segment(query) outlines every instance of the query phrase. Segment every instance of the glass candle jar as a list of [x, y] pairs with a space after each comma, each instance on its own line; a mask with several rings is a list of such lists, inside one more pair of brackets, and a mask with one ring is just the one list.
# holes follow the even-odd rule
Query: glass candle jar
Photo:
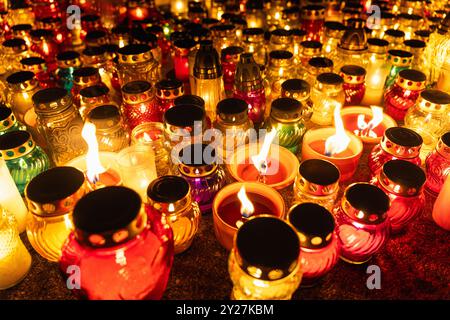
[[317, 75], [327, 72], [333, 72], [333, 64], [332, 60], [327, 58], [321, 57], [314, 57], [309, 59], [305, 67], [299, 70], [299, 77], [305, 80], [310, 86], [314, 85]]
[[227, 98], [219, 102], [217, 106], [217, 115], [216, 120], [213, 124], [213, 127], [219, 130], [221, 134], [219, 144], [217, 150], [219, 159], [224, 161], [235, 152], [236, 148], [248, 142], [249, 138], [248, 134], [250, 129], [253, 128], [253, 124], [248, 117], [248, 104], [243, 100], [236, 98]]
[[384, 85], [385, 90], [394, 84], [395, 79], [400, 71], [406, 69], [410, 68], [413, 56], [410, 52], [402, 50], [388, 50], [388, 60], [391, 65], [391, 67], [386, 79]]
[[25, 40], [18, 38], [12, 38], [7, 40], [2, 43], [1, 54], [2, 62], [4, 62], [0, 66], [0, 78], [2, 82], [5, 82], [6, 77], [10, 75], [13, 72], [21, 70], [20, 60], [29, 56], [28, 48], [26, 44]]
[[291, 6], [293, 7], [289, 7], [285, 8], [282, 12], [282, 15], [280, 23], [280, 26], [282, 29], [289, 30], [295, 29], [300, 27], [300, 8], [297, 6]]
[[397, 17], [399, 21], [399, 29], [405, 32], [405, 40], [409, 40], [413, 38], [414, 32], [418, 30], [424, 23], [423, 18], [419, 15], [406, 13], [402, 13], [397, 16]]
[[307, 35], [306, 31], [305, 30], [296, 28], [297, 29], [294, 29], [290, 30], [293, 40], [293, 51], [295, 63], [298, 63], [299, 59], [299, 56], [303, 47], [302, 47], [301, 43], [307, 40], [306, 34]]
[[221, 58], [223, 74], [223, 78], [225, 93], [227, 97], [231, 96], [235, 80], [236, 68], [238, 63], [240, 59], [240, 55], [244, 52], [244, 48], [237, 46], [228, 46], [221, 51]]
[[384, 37], [386, 30], [390, 29], [394, 29], [396, 20], [396, 16], [392, 13], [384, 10], [380, 12], [380, 22], [379, 24], [375, 23], [372, 24], [372, 27], [370, 35], [373, 38], [377, 38], [381, 39]]
[[148, 81], [153, 84], [160, 80], [161, 72], [161, 67], [154, 58], [150, 46], [143, 44], [131, 44], [119, 49], [118, 50], [118, 59], [117, 70], [121, 86], [133, 81], [139, 81], [137, 80]]
[[389, 220], [387, 214], [390, 207], [389, 197], [379, 188], [373, 185], [366, 183], [354, 183], [347, 187], [344, 193], [341, 204], [335, 208], [333, 213], [336, 218], [337, 228], [336, 228], [341, 248], [340, 258], [348, 263], [360, 264], [367, 262], [376, 253], [381, 250], [389, 238], [390, 230]]
[[60, 259], [62, 246], [73, 228], [72, 221], [72, 211], [77, 201], [87, 192], [88, 188], [85, 182], [85, 177], [82, 172], [72, 167], [56, 167], [43, 172], [35, 177], [27, 186], [25, 190], [25, 194], [30, 214], [27, 226], [27, 235], [30, 242], [33, 247], [41, 256], [50, 261], [55, 262]]
[[39, 82], [39, 86], [42, 88], [54, 87], [56, 84], [52, 75], [52, 71], [48, 69], [44, 59], [37, 57], [31, 57], [27, 58], [23, 58], [20, 62], [22, 66], [22, 70], [27, 71], [33, 72], [37, 81]]
[[265, 128], [270, 132], [272, 130], [276, 130], [278, 139], [278, 144], [288, 149], [294, 154], [298, 152], [301, 140], [306, 130], [302, 112], [302, 106], [300, 102], [292, 98], [278, 98], [272, 102], [270, 116], [265, 124]]
[[230, 46], [235, 45], [237, 41], [235, 26], [230, 24], [218, 24], [210, 28], [212, 35], [214, 43], [214, 47], [217, 51], [220, 54], [223, 49]]
[[389, 219], [392, 233], [397, 233], [403, 229], [409, 222], [420, 214], [424, 208], [425, 204], [425, 196], [423, 192], [423, 187], [426, 180], [425, 174], [420, 167], [408, 161], [396, 159], [386, 162], [383, 166], [378, 176], [372, 182], [380, 188], [389, 196], [391, 205], [387, 214]]
[[322, 44], [318, 41], [309, 40], [305, 40], [300, 43], [299, 53], [298, 57], [295, 57], [295, 62], [300, 65], [305, 66], [311, 58], [318, 57], [321, 55], [322, 48]]
[[65, 51], [57, 54], [57, 69], [55, 73], [59, 86], [69, 91], [72, 89], [74, 79], [73, 75], [74, 71], [78, 69], [82, 65], [81, 61], [80, 54], [74, 51]]
[[400, 159], [409, 161], [417, 165], [421, 165], [420, 151], [423, 141], [422, 137], [414, 131], [410, 129], [402, 127], [393, 127], [385, 130], [383, 137], [380, 143], [373, 148], [368, 158], [368, 164], [372, 178], [377, 175], [387, 161], [395, 159]]
[[7, 81], [9, 90], [8, 99], [8, 103], [11, 107], [16, 117], [20, 122], [24, 122], [24, 117], [28, 110], [33, 108], [31, 98], [36, 92], [40, 90], [39, 83], [35, 77], [34, 73], [29, 71], [21, 71], [13, 73], [7, 77]]
[[56, 16], [50, 16], [43, 18], [38, 21], [38, 28], [53, 30], [54, 34], [54, 39], [56, 43], [60, 45], [63, 44], [67, 44], [68, 36], [68, 31], [66, 27], [63, 23], [63, 19], [60, 18]]
[[178, 80], [162, 80], [157, 82], [155, 86], [155, 97], [154, 106], [155, 110], [158, 114], [158, 122], [163, 122], [163, 115], [169, 108], [173, 107], [175, 99], [180, 96], [184, 95], [184, 87], [182, 82]]
[[109, 88], [101, 84], [96, 85], [89, 86], [80, 90], [79, 93], [80, 106], [79, 111], [81, 116], [84, 120], [89, 112], [96, 107], [100, 105], [111, 103], [111, 100], [109, 94]]
[[176, 106], [177, 105], [189, 104], [197, 106], [203, 109], [205, 108], [205, 104], [204, 100], [200, 97], [196, 95], [190, 95], [186, 94], [176, 98], [174, 101], [174, 105]]
[[122, 108], [125, 121], [131, 130], [138, 125], [142, 123], [157, 121], [160, 119], [160, 113], [155, 109], [154, 102], [154, 95], [151, 84], [146, 81], [134, 81], [126, 83], [122, 88], [123, 104]]
[[214, 121], [216, 114], [215, 110], [218, 102], [225, 97], [224, 86], [222, 79], [222, 69], [218, 53], [212, 44], [212, 41], [201, 41], [200, 48], [195, 56], [194, 71], [194, 89], [193, 93], [203, 98], [205, 102], [205, 110], [208, 117], [211, 121]]
[[264, 39], [264, 30], [260, 28], [248, 28], [243, 30], [243, 34], [242, 47], [246, 53], [253, 53], [253, 55], [255, 62], [261, 65], [266, 65], [267, 61], [267, 50], [265, 46]]
[[403, 47], [403, 43], [405, 39], [405, 34], [403, 31], [396, 29], [389, 29], [385, 31], [383, 39], [389, 42], [389, 50], [401, 50]]
[[30, 49], [37, 54], [45, 59], [47, 65], [53, 70], [56, 65], [56, 56], [59, 50], [59, 46], [54, 39], [54, 35], [52, 30], [44, 29], [36, 29], [30, 31], [32, 42]]
[[281, 97], [290, 98], [294, 99], [300, 102], [302, 106], [301, 108], [302, 118], [305, 123], [310, 120], [312, 115], [313, 103], [310, 97], [310, 85], [306, 81], [299, 79], [290, 79], [283, 82], [282, 86]]
[[188, 181], [191, 189], [191, 194], [194, 201], [198, 203], [201, 211], [204, 214], [211, 211], [212, 202], [217, 192], [225, 186], [226, 182], [225, 172], [223, 168], [217, 164], [215, 149], [206, 144], [195, 143], [197, 144], [190, 144], [181, 149], [179, 156], [178, 171], [183, 178]]
[[343, 88], [343, 78], [335, 73], [322, 73], [317, 76], [316, 81], [311, 91], [311, 99], [313, 102], [313, 113], [311, 119], [313, 123], [324, 126], [332, 125], [335, 106], [342, 106], [345, 102], [345, 94]]
[[426, 159], [425, 164], [427, 179], [425, 187], [430, 193], [436, 196], [438, 195], [442, 188], [446, 179], [450, 172], [450, 131], [442, 135], [434, 151], [429, 154]]
[[0, 136], [0, 158], [4, 159], [12, 177], [20, 193], [23, 194], [26, 184], [33, 178], [40, 173], [48, 169], [50, 164], [49, 158], [41, 148], [35, 144], [30, 134], [26, 131], [17, 130], [6, 133]]
[[346, 28], [342, 23], [335, 21], [325, 21], [324, 23], [323, 44], [323, 51], [325, 56], [329, 58], [329, 57], [333, 57], [338, 45], [340, 40], [343, 35]]
[[79, 288], [75, 290], [76, 295], [81, 298], [94, 300], [103, 299], [109, 300], [150, 299], [160, 299], [166, 287], [173, 260], [173, 241], [172, 232], [165, 219], [155, 212], [145, 209], [138, 194], [132, 190], [124, 187], [107, 187], [91, 192], [85, 196], [76, 204], [73, 215], [75, 230], [71, 232], [63, 247], [60, 265], [61, 273], [67, 277], [69, 268], [74, 266], [78, 267], [82, 275], [82, 280]]
[[190, 247], [195, 236], [198, 230], [201, 218], [201, 212], [197, 202], [193, 201], [190, 191], [190, 185], [184, 178], [176, 176], [165, 176], [157, 179], [150, 184], [147, 189], [148, 207], [150, 212], [156, 211], [166, 218], [168, 223], [172, 229], [174, 242], [174, 252], [177, 254], [185, 251]]
[[294, 77], [295, 71], [293, 60], [293, 54], [288, 51], [271, 51], [269, 55], [269, 65], [266, 72], [266, 78], [269, 84], [268, 88], [266, 90], [267, 103], [270, 105], [272, 101], [280, 96], [281, 92], [281, 86], [284, 81]]
[[294, 185], [294, 192], [295, 202], [301, 203], [308, 202], [316, 203], [331, 211], [334, 206], [339, 190], [339, 185], [340, 173], [338, 168], [332, 163], [328, 161], [320, 159], [309, 159], [301, 162], [297, 176]]
[[366, 34], [364, 28], [366, 21], [363, 19], [351, 19], [347, 22], [349, 26], [344, 33], [337, 47], [336, 54], [332, 58], [336, 70], [338, 70], [344, 65], [352, 64], [353, 65], [357, 65], [366, 68], [368, 47]]
[[[234, 245], [228, 260], [228, 268], [233, 286], [231, 298], [235, 300], [289, 300], [300, 284], [302, 276], [302, 270], [300, 260], [300, 243], [298, 235], [292, 226], [279, 218], [265, 215], [259, 215], [250, 219], [239, 228], [234, 239]], [[273, 237], [266, 237], [270, 233]]]
[[245, 5], [246, 18], [247, 24], [249, 28], [266, 28], [267, 18], [266, 13], [262, 10], [264, 9], [263, 2], [261, 1], [247, 1]]
[[287, 219], [294, 227], [297, 231], [300, 241], [300, 260], [303, 273], [302, 286], [309, 286], [313, 285], [330, 271], [337, 263], [339, 259], [340, 247], [337, 235], [335, 229], [335, 223], [334, 218], [329, 210], [315, 203], [306, 202], [294, 205], [289, 211]]
[[73, 84], [71, 92], [75, 106], [79, 109], [80, 107], [80, 102], [81, 98], [80, 95], [80, 91], [85, 88], [95, 85], [100, 85], [105, 86], [101, 79], [100, 73], [98, 68], [90, 67], [82, 67], [77, 69], [73, 73]]
[[366, 70], [360, 66], [354, 65], [344, 65], [340, 70], [340, 76], [344, 79], [343, 88], [345, 96], [345, 105], [360, 105], [365, 93], [366, 88], [365, 83]]
[[176, 79], [185, 83], [189, 82], [189, 64], [188, 57], [191, 51], [195, 50], [196, 42], [191, 39], [180, 39], [182, 40], [177, 40], [173, 42], [174, 48], [174, 54], [173, 58], [174, 70]]
[[11, 109], [5, 106], [0, 104], [0, 136], [5, 134], [9, 132], [20, 130], [26, 130], [26, 127], [19, 122], [18, 122]]
[[301, 7], [301, 18], [300, 22], [303, 29], [307, 32], [307, 36], [308, 40], [320, 41], [324, 25], [325, 15], [325, 7], [318, 5], [311, 4]]
[[76, 108], [73, 104], [71, 95], [64, 89], [60, 88], [48, 88], [41, 90], [34, 94], [32, 98], [35, 111], [37, 118], [37, 127], [39, 131], [44, 137], [47, 142], [53, 162], [57, 165], [62, 165], [66, 163], [70, 160], [85, 153], [88, 148], [81, 136], [81, 132], [83, 124], [82, 120]]
[[440, 90], [427, 89], [421, 92], [419, 97], [413, 107], [409, 109], [405, 116], [405, 126], [414, 130], [423, 137], [423, 145], [421, 151], [421, 158], [424, 159], [427, 154], [433, 150], [441, 135], [446, 132], [449, 126], [449, 117], [448, 113], [450, 109], [450, 95]]
[[9, 212], [0, 206], [0, 270], [0, 291], [14, 286], [24, 279], [30, 269], [32, 260], [30, 255], [19, 236], [18, 226], [13, 213]]
[[450, 41], [449, 37], [450, 27], [450, 15], [447, 14], [445, 18], [441, 22], [439, 26], [436, 31], [430, 34], [429, 42], [427, 48], [427, 58], [430, 63], [430, 81], [432, 85], [436, 84], [441, 73], [441, 70], [445, 62], [449, 60], [449, 53]]
[[31, 24], [16, 24], [11, 27], [11, 32], [13, 37], [16, 38], [20, 38], [24, 40], [25, 40], [27, 47], [31, 47], [31, 39], [30, 32], [33, 28]]
[[245, 53], [240, 55], [240, 60], [236, 68], [236, 73], [234, 79], [233, 97], [240, 99], [246, 102], [248, 106], [248, 117], [255, 125], [259, 125], [263, 122], [266, 106], [265, 88], [264, 87], [259, 65], [257, 64], [253, 58], [253, 54], [249, 53]]
[[397, 121], [403, 121], [408, 109], [414, 106], [421, 92], [425, 89], [426, 79], [426, 75], [420, 71], [410, 69], [406, 69], [399, 72], [395, 82], [390, 88], [388, 88], [384, 96], [384, 105], [385, 112]]
[[293, 53], [293, 39], [290, 31], [283, 29], [276, 29], [270, 33], [269, 52], [274, 51], [288, 51], [292, 53]]
[[128, 146], [130, 142], [130, 137], [129, 132], [121, 116], [119, 108], [115, 105], [106, 104], [102, 105], [99, 105], [89, 111], [86, 117], [86, 121], [93, 123], [96, 127], [96, 136], [97, 138], [99, 151], [117, 152]]
[[408, 51], [413, 54], [413, 58], [411, 64], [411, 68], [414, 69], [419, 70], [425, 74], [425, 75], [429, 75], [429, 64], [427, 58], [425, 54], [426, 43], [424, 41], [416, 39], [413, 39], [404, 41], [404, 48]]

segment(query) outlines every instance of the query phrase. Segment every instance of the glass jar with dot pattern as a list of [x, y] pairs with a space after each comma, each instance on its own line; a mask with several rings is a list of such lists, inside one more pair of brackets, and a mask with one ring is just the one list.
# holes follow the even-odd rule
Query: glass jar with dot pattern
[[388, 50], [388, 60], [391, 65], [391, 67], [386, 79], [384, 86], [385, 90], [394, 84], [395, 79], [400, 71], [406, 69], [410, 68], [412, 61], [413, 56], [410, 52], [402, 50]]
[[1, 105], [0, 106], [0, 135], [2, 135], [8, 132], [20, 130], [26, 130], [26, 127], [19, 122], [18, 122], [11, 109], [5, 106]]

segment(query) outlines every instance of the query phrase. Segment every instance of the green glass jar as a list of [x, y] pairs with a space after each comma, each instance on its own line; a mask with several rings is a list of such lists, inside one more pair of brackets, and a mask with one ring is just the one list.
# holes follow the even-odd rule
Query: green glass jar
[[413, 54], [407, 51], [401, 50], [388, 50], [388, 60], [391, 64], [391, 68], [387, 76], [384, 86], [385, 90], [393, 85], [398, 74], [402, 70], [410, 68], [413, 58]]
[[278, 98], [272, 102], [270, 115], [265, 126], [267, 131], [276, 130], [278, 138], [278, 144], [288, 149], [295, 154], [298, 153], [300, 142], [306, 130], [306, 128], [302, 111], [302, 106], [300, 102], [292, 98]]
[[14, 181], [19, 191], [23, 195], [25, 187], [35, 176], [49, 168], [50, 162], [46, 153], [38, 146], [34, 142], [29, 132], [20, 130], [9, 132], [0, 136], [0, 158], [4, 159]]
[[0, 136], [8, 132], [10, 132], [20, 130], [25, 130], [26, 128], [25, 126], [18, 122], [11, 109], [5, 106], [1, 105], [0, 106]]

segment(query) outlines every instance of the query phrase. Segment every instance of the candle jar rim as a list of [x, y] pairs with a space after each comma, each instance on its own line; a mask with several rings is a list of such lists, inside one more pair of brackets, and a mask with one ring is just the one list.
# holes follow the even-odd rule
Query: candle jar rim
[[179, 176], [168, 175], [159, 177], [151, 182], [148, 187], [146, 193], [149, 204], [157, 210], [169, 215], [184, 211], [187, 207], [191, 205], [191, 188], [187, 180]]
[[174, 105], [182, 105], [186, 104], [195, 105], [203, 109], [205, 108], [205, 103], [204, 99], [199, 96], [191, 94], [185, 95], [187, 94], [177, 97], [174, 101]]
[[336, 192], [339, 187], [340, 172], [337, 166], [329, 161], [321, 159], [308, 159], [301, 162], [298, 171], [299, 177], [304, 179], [304, 185], [300, 184], [302, 190], [307, 190], [309, 194], [319, 195], [327, 195]]
[[415, 164], [401, 159], [393, 159], [384, 164], [378, 178], [379, 183], [387, 190], [397, 195], [408, 197], [415, 196], [421, 192], [426, 180], [425, 174], [421, 168]]
[[88, 98], [93, 98], [103, 96], [108, 94], [109, 93], [109, 89], [107, 86], [98, 84], [94, 84], [94, 85], [86, 87], [80, 90], [79, 95]]
[[450, 159], [450, 131], [441, 136], [436, 147], [437, 152], [445, 158], [448, 159]]
[[179, 128], [188, 128], [193, 129], [195, 122], [200, 121], [204, 122], [205, 116], [205, 110], [196, 105], [188, 104], [179, 104], [181, 105], [176, 105], [169, 109], [164, 113], [164, 123], [165, 127], [172, 126]]

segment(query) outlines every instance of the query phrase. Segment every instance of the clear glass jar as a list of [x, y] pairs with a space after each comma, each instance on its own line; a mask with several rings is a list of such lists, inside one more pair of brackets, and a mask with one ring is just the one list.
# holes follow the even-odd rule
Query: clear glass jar
[[408, 109], [414, 106], [421, 92], [425, 89], [426, 79], [426, 75], [419, 71], [411, 69], [406, 69], [399, 72], [395, 82], [390, 88], [388, 88], [384, 96], [384, 108], [385, 112], [397, 121], [403, 121]]
[[343, 65], [340, 70], [340, 76], [344, 79], [343, 88], [345, 96], [345, 105], [360, 105], [363, 98], [365, 94], [366, 87], [365, 86], [365, 82], [366, 70], [360, 66], [354, 65]]
[[[264, 215], [260, 215], [251, 218], [238, 229], [234, 239], [234, 245], [228, 260], [228, 269], [233, 286], [231, 298], [235, 300], [289, 300], [300, 284], [302, 277], [302, 270], [300, 260], [300, 242], [295, 230], [291, 225], [276, 217]], [[271, 237], [266, 236], [271, 233]], [[272, 257], [268, 261], [267, 257]]]
[[57, 54], [57, 71], [56, 69], [55, 74], [59, 86], [69, 91], [72, 89], [73, 85], [74, 77], [73, 75], [74, 71], [78, 69], [82, 64], [79, 52], [71, 51], [65, 51]]
[[71, 232], [62, 249], [62, 254], [60, 264], [60, 270], [66, 278], [69, 274], [69, 268], [78, 267], [82, 277], [80, 288], [74, 289], [77, 297], [92, 300], [112, 300], [161, 299], [167, 284], [173, 260], [173, 241], [172, 232], [165, 219], [155, 212], [151, 212], [144, 206], [138, 194], [132, 190], [124, 187], [106, 187], [92, 192], [85, 196], [76, 204], [73, 215], [75, 230]]
[[272, 51], [269, 55], [269, 65], [266, 71], [266, 78], [269, 85], [266, 89], [267, 104], [270, 105], [272, 101], [280, 96], [281, 92], [281, 86], [284, 81], [294, 77], [295, 73], [295, 67], [293, 61], [293, 54], [288, 51]]
[[302, 7], [301, 10], [301, 18], [300, 22], [303, 29], [307, 32], [307, 36], [308, 40], [320, 41], [324, 25], [325, 15], [325, 7], [321, 5], [310, 4]]
[[80, 103], [81, 98], [80, 93], [82, 89], [96, 85], [106, 86], [101, 79], [100, 72], [99, 74], [99, 69], [92, 67], [83, 67], [76, 69], [73, 73], [73, 85], [71, 91], [73, 97], [73, 101], [78, 110], [80, 109], [81, 101]]
[[389, 42], [389, 50], [402, 50], [403, 48], [403, 43], [405, 39], [405, 34], [403, 31], [396, 29], [389, 29], [385, 31], [383, 39]]
[[88, 192], [88, 188], [85, 182], [85, 175], [80, 171], [72, 167], [56, 167], [43, 172], [35, 177], [26, 187], [25, 194], [30, 214], [27, 226], [27, 235], [30, 242], [33, 247], [41, 256], [50, 261], [57, 262], [61, 256], [61, 249], [63, 245], [73, 228], [72, 219], [72, 212], [76, 203], [82, 196]]
[[[194, 201], [198, 203], [201, 211], [204, 214], [211, 211], [212, 202], [217, 192], [225, 186], [226, 182], [226, 178], [224, 169], [218, 165], [215, 156], [215, 149], [208, 145], [198, 143], [188, 145], [182, 149], [179, 156], [178, 171], [183, 178], [188, 181], [191, 189], [191, 194]], [[199, 156], [198, 152], [202, 152], [199, 159], [195, 158]]]
[[448, 115], [450, 108], [450, 95], [442, 91], [429, 89], [422, 91], [414, 106], [407, 111], [405, 118], [405, 126], [414, 130], [423, 137], [423, 145], [421, 151], [421, 158], [424, 159], [428, 153], [432, 151], [437, 143], [440, 136], [448, 130], [450, 120]]
[[308, 34], [302, 29], [291, 29], [290, 32], [292, 36], [293, 40], [293, 47], [294, 61], [297, 65], [298, 63], [300, 58], [299, 57], [301, 52], [303, 48], [301, 43], [307, 40], [306, 35]]
[[30, 71], [21, 71], [13, 73], [7, 77], [7, 81], [9, 90], [8, 97], [8, 103], [13, 111], [17, 119], [21, 122], [25, 122], [24, 117], [28, 110], [33, 108], [32, 101], [32, 96], [41, 89], [39, 83], [35, 77], [34, 73]]
[[428, 60], [426, 58], [425, 52], [426, 44], [424, 41], [416, 39], [413, 39], [404, 41], [404, 46], [405, 50], [411, 52], [413, 55], [412, 63], [410, 68], [418, 70], [424, 73], [428, 77], [429, 73], [430, 73]]
[[97, 138], [99, 151], [113, 152], [117, 152], [130, 145], [130, 135], [128, 129], [121, 116], [119, 108], [116, 105], [104, 104], [95, 107], [88, 112], [85, 121], [93, 123], [96, 127], [96, 136]]
[[354, 183], [347, 187], [344, 193], [341, 204], [335, 208], [333, 213], [336, 218], [337, 228], [336, 228], [341, 248], [340, 256], [342, 260], [355, 264], [361, 264], [366, 262], [386, 244], [390, 234], [390, 226], [387, 214], [390, 207], [389, 197], [379, 188], [373, 185], [366, 183]]
[[5, 106], [0, 104], [0, 136], [5, 134], [9, 132], [20, 130], [26, 130], [26, 126], [20, 123], [14, 115], [11, 109]]
[[281, 97], [290, 98], [294, 99], [301, 103], [301, 108], [302, 118], [305, 123], [309, 121], [312, 115], [313, 106], [313, 102], [310, 98], [310, 90], [311, 86], [305, 81], [300, 79], [290, 79], [283, 82], [282, 86]]
[[323, 43], [323, 52], [326, 57], [329, 58], [334, 56], [336, 50], [340, 40], [343, 35], [345, 30], [345, 26], [341, 23], [336, 21], [325, 21], [324, 26], [324, 31], [322, 43]]
[[147, 122], [152, 122], [160, 120], [160, 114], [154, 107], [154, 95], [152, 85], [146, 81], [133, 81], [126, 84], [122, 87], [123, 102], [122, 109], [125, 121], [131, 130], [138, 125]]
[[372, 182], [381, 189], [389, 196], [391, 205], [387, 214], [389, 219], [392, 233], [397, 233], [400, 231], [423, 211], [425, 204], [425, 196], [423, 192], [423, 187], [426, 180], [425, 172], [418, 166], [408, 161], [396, 159], [386, 162], [383, 166], [379, 174]]
[[308, 40], [307, 40], [300, 42], [299, 55], [295, 57], [295, 63], [299, 65], [304, 66], [308, 64], [309, 60], [315, 57], [320, 57], [321, 55], [323, 45], [318, 41]]
[[368, 158], [368, 166], [372, 177], [377, 176], [385, 163], [390, 160], [399, 159], [409, 161], [417, 165], [421, 165], [421, 160], [419, 156], [423, 141], [422, 137], [417, 133], [410, 129], [402, 127], [394, 127], [386, 129], [380, 144], [376, 145], [371, 152]]
[[155, 86], [155, 94], [154, 107], [155, 111], [159, 114], [157, 121], [162, 123], [163, 119], [163, 115], [169, 108], [173, 107], [175, 99], [180, 96], [184, 95], [184, 87], [182, 82], [178, 80], [162, 80], [157, 82]]
[[244, 51], [243, 47], [235, 46], [228, 46], [221, 51], [221, 58], [223, 74], [223, 78], [225, 93], [227, 97], [231, 97], [233, 89], [235, 80], [236, 68], [240, 58], [240, 56]]
[[373, 23], [370, 35], [373, 38], [383, 39], [385, 34], [386, 30], [390, 29], [394, 29], [396, 21], [396, 17], [394, 14], [387, 11], [382, 10], [380, 16], [380, 22], [379, 24], [375, 23]]
[[175, 254], [181, 253], [187, 250], [191, 245], [198, 230], [201, 218], [201, 212], [197, 202], [192, 200], [190, 185], [184, 178], [176, 176], [165, 176], [155, 179], [149, 186], [147, 190], [148, 204], [148, 210], [151, 212], [156, 211], [164, 217], [172, 229], [174, 242], [174, 250]]
[[37, 119], [37, 126], [38, 130], [44, 137], [47, 142], [48, 146], [53, 162], [57, 165], [63, 165], [70, 160], [83, 154], [87, 151], [87, 146], [81, 135], [83, 123], [78, 111], [73, 103], [71, 95], [65, 89], [59, 88], [48, 88], [41, 90], [34, 94], [32, 98]]
[[221, 51], [227, 47], [231, 46], [236, 45], [237, 41], [235, 26], [230, 24], [218, 24], [210, 28], [212, 34], [212, 38], [214, 43], [214, 47], [219, 54], [221, 54]]
[[313, 102], [313, 113], [311, 119], [312, 122], [319, 125], [324, 126], [333, 125], [334, 109], [338, 106], [344, 105], [345, 101], [345, 94], [343, 88], [343, 81], [342, 77], [335, 73], [323, 73], [317, 76], [316, 81], [311, 91], [311, 99]]
[[82, 118], [84, 120], [89, 112], [99, 105], [108, 104], [112, 103], [109, 94], [109, 90], [107, 86], [97, 84], [81, 89], [79, 93], [80, 105], [79, 111]]
[[20, 61], [22, 68], [22, 70], [27, 71], [33, 72], [37, 81], [39, 82], [39, 86], [42, 88], [55, 87], [57, 84], [52, 74], [54, 72], [48, 69], [44, 59], [37, 57], [30, 57], [28, 58], [24, 58]]
[[341, 38], [336, 51], [336, 55], [331, 58], [334, 63], [335, 70], [339, 70], [344, 65], [357, 65], [364, 68], [366, 67], [368, 60], [368, 49], [366, 33], [364, 29], [366, 22], [364, 19], [350, 19], [348, 22], [349, 26]]
[[340, 173], [338, 168], [332, 163], [328, 161], [320, 159], [309, 159], [301, 162], [298, 173], [295, 180], [294, 187], [294, 194], [295, 202], [302, 203], [308, 202], [315, 203], [331, 211], [333, 209], [339, 190], [339, 185]]
[[301, 249], [300, 258], [303, 273], [302, 286], [310, 286], [315, 284], [335, 266], [339, 260], [340, 246], [335, 229], [335, 223], [334, 218], [329, 210], [315, 203], [305, 202], [306, 203], [297, 204], [290, 208], [287, 219], [294, 227], [299, 235]]
[[390, 63], [391, 67], [386, 79], [384, 85], [385, 90], [394, 84], [395, 80], [397, 76], [400, 71], [405, 69], [409, 69], [411, 65], [413, 55], [410, 52], [402, 50], [388, 50], [388, 62]]
[[11, 38], [3, 42], [0, 55], [2, 63], [0, 66], [0, 79], [4, 86], [6, 86], [6, 78], [12, 73], [21, 69], [20, 60], [30, 56], [25, 40], [18, 38]]
[[405, 34], [405, 40], [410, 40], [413, 36], [415, 31], [417, 31], [420, 27], [424, 25], [424, 21], [421, 15], [412, 14], [406, 13], [402, 13], [397, 16], [399, 23], [399, 29], [403, 31]]
[[23, 195], [25, 187], [36, 175], [48, 169], [50, 165], [50, 161], [46, 153], [38, 146], [34, 142], [30, 134], [26, 131], [17, 130], [6, 133], [0, 136], [0, 158], [4, 159], [6, 164], [19, 192]]
[[286, 148], [295, 154], [298, 152], [301, 140], [306, 131], [305, 120], [303, 117], [302, 104], [298, 101], [292, 98], [278, 98], [272, 102], [270, 116], [265, 123], [265, 127], [267, 131], [276, 130], [278, 139], [278, 144]]
[[436, 196], [438, 195], [442, 188], [447, 177], [450, 173], [450, 131], [442, 135], [434, 151], [429, 154], [426, 159], [425, 164], [427, 179], [425, 187], [429, 192]]
[[428, 44], [426, 53], [427, 59], [430, 63], [430, 85], [434, 85], [436, 84], [441, 73], [441, 69], [446, 61], [450, 61], [450, 54], [449, 50], [450, 46], [450, 39], [449, 35], [450, 29], [450, 15], [447, 14], [435, 32], [431, 33]]
[[333, 72], [333, 64], [332, 60], [324, 57], [314, 57], [309, 59], [306, 66], [303, 68], [299, 68], [299, 77], [307, 82], [311, 86], [313, 86], [316, 80], [317, 75], [327, 72]]
[[293, 38], [291, 32], [287, 30], [283, 29], [276, 29], [270, 33], [270, 39], [269, 46], [268, 48], [269, 52], [276, 51], [288, 51], [292, 53], [293, 53]]

